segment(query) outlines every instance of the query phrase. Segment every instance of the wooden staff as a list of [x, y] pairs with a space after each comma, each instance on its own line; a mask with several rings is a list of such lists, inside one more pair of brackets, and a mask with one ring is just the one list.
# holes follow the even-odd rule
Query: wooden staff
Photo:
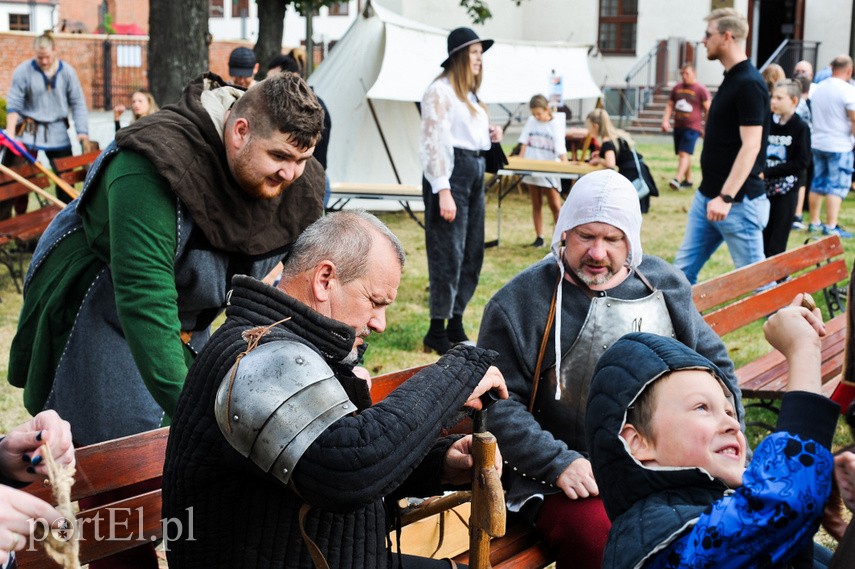
[[475, 413], [472, 452], [474, 461], [470, 526], [470, 539], [469, 566], [474, 569], [490, 569], [490, 538], [495, 537], [502, 537], [506, 530], [506, 513], [504, 495], [499, 474], [495, 466], [497, 443], [496, 438], [486, 430], [486, 410], [488, 405], [485, 394], [482, 398], [483, 409]]
[[43, 197], [52, 203], [62, 208], [63, 208], [67, 205], [57, 198], [31, 182], [7, 166], [0, 164], [0, 171], [22, 184], [32, 191]]
[[79, 192], [73, 188], [64, 180], [51, 170], [45, 167], [44, 165], [37, 161], [33, 161], [32, 165], [42, 172], [64, 192], [73, 199], [77, 199]]
[[12, 138], [7, 135], [4, 131], [0, 130], [0, 136], [5, 140], [4, 145], [8, 144], [12, 148], [14, 153], [22, 157], [44, 174], [69, 196], [73, 199], [77, 198], [79, 193], [53, 171], [48, 169], [33, 156], [20, 144]]
[[472, 494], [470, 491], [458, 491], [442, 496], [430, 498], [416, 506], [402, 511], [401, 516], [401, 525], [406, 526], [410, 524], [434, 515], [443, 513], [460, 505], [472, 501]]

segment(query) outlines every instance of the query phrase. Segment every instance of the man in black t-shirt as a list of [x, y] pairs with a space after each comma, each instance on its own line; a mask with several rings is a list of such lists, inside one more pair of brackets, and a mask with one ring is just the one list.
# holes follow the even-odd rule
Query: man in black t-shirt
[[764, 259], [762, 231], [768, 221], [769, 205], [763, 182], [759, 176], [764, 166], [765, 148], [770, 122], [770, 101], [768, 91], [760, 74], [747, 57], [745, 47], [748, 25], [745, 16], [732, 8], [714, 10], [706, 19], [707, 25], [704, 42], [709, 60], [720, 60], [725, 69], [725, 76], [712, 102], [706, 125], [705, 143], [701, 157], [702, 181], [689, 212], [684, 240], [677, 253], [674, 264], [684, 272], [690, 283], [694, 284], [702, 267], [722, 242], [726, 242], [737, 268]]

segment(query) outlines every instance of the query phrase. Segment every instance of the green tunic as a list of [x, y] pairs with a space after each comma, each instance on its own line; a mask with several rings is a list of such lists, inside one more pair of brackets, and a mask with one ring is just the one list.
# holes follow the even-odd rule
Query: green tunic
[[[9, 382], [24, 389], [24, 404], [33, 415], [42, 409], [53, 385], [54, 375], [85, 294], [96, 275], [106, 264], [110, 264], [119, 318], [123, 330], [133, 330], [132, 334], [124, 334], [148, 390], [170, 418], [173, 412], [192, 358], [191, 352], [181, 343], [174, 270], [174, 258], [177, 245], [177, 197], [147, 159], [131, 151], [124, 151], [117, 154], [106, 167], [99, 181], [86, 195], [86, 206], [81, 212], [83, 229], [62, 240], [48, 256], [26, 290], [26, 298], [10, 353]], [[120, 256], [121, 262], [111, 263]]]

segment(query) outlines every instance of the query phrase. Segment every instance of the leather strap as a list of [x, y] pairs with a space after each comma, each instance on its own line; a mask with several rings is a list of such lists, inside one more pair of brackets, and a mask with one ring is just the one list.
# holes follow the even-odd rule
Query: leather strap
[[316, 569], [330, 569], [328, 564], [321, 551], [312, 539], [308, 535], [305, 530], [305, 519], [309, 512], [311, 507], [308, 503], [304, 503], [301, 507], [299, 513], [299, 527], [301, 535], [309, 551]]
[[561, 272], [559, 271], [558, 277], [552, 297], [546, 323], [540, 346], [537, 360], [534, 372], [532, 390], [528, 408], [528, 412], [532, 413], [540, 380], [542, 365], [548, 342], [549, 334], [554, 322], [557, 302], [558, 289], [561, 285]]
[[636, 266], [635, 272], [644, 285], [648, 287], [651, 292], [656, 292], [657, 289], [653, 286], [651, 282], [644, 276], [640, 270]]

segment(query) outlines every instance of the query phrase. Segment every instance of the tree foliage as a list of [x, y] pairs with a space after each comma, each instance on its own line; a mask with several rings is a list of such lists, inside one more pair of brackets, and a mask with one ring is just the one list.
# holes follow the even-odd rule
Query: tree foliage
[[[460, 6], [464, 8], [474, 24], [482, 24], [492, 17], [492, 13], [487, 2], [483, 0], [459, 0]], [[511, 0], [516, 6], [520, 5], [523, 0]]]

